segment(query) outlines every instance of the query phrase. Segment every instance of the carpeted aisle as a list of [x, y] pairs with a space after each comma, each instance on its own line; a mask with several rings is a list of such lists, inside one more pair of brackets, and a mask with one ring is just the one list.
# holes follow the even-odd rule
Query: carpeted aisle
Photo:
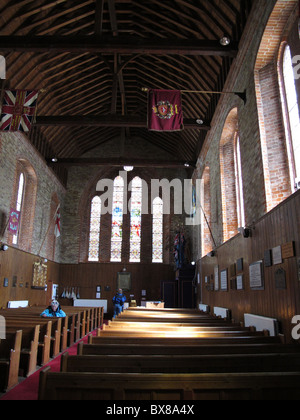
[[[38, 400], [39, 375], [41, 370], [45, 369], [45, 367], [50, 366], [52, 371], [60, 371], [61, 356], [63, 353], [61, 354], [38, 370], [28, 378], [25, 379], [16, 386], [1, 397], [0, 401], [9, 401], [16, 400], [20, 401], [29, 400]], [[81, 340], [66, 350], [71, 355], [77, 355], [77, 348], [78, 344], [82, 341], [86, 343], [88, 342], [88, 336], [92, 334], [96, 334], [97, 330], [93, 331], [95, 332], [89, 334]]]

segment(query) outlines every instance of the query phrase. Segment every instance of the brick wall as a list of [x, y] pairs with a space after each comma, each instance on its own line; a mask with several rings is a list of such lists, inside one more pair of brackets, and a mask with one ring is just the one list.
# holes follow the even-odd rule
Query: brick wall
[[[96, 195], [96, 184], [101, 179], [114, 179], [119, 173], [119, 168], [75, 167], [69, 170], [67, 191], [62, 216], [62, 232], [63, 244], [61, 258], [61, 262], [74, 264], [87, 261], [88, 251], [89, 219], [91, 199]], [[141, 170], [137, 168], [128, 174], [128, 185], [133, 177], [138, 176], [148, 184], [148, 204], [150, 213], [151, 195], [151, 179], [157, 179], [161, 180], [165, 178], [169, 180], [178, 179], [182, 180], [188, 177], [185, 169], [174, 170], [149, 168]], [[164, 263], [173, 264], [172, 246], [176, 230], [184, 225], [182, 215], [170, 216], [164, 215]], [[146, 150], [149, 158], [158, 158], [171, 160], [175, 158], [152, 146], [141, 138], [127, 139], [126, 150], [129, 156], [141, 157]], [[142, 231], [141, 262], [146, 263], [152, 263], [152, 218], [150, 214], [142, 217]], [[111, 214], [101, 216], [100, 262], [106, 263], [110, 261]], [[100, 148], [93, 150], [92, 157], [108, 157], [119, 156], [120, 152], [118, 146], [120, 142], [116, 140], [106, 143]], [[129, 248], [130, 216], [124, 216], [123, 235], [122, 261], [127, 264], [129, 260]], [[174, 202], [172, 198], [171, 215], [173, 212]], [[128, 194], [127, 201], [131, 198]], [[89, 157], [91, 153], [84, 156]], [[190, 236], [187, 229], [187, 236]]]
[[[206, 167], [209, 167], [210, 175], [211, 219], [212, 232], [218, 246], [237, 234], [236, 201], [236, 190], [233, 177], [234, 171], [233, 144], [230, 140], [232, 129], [229, 116], [233, 109], [237, 110], [238, 131], [240, 142], [244, 195], [246, 224], [250, 225], [261, 217], [269, 210], [292, 194], [289, 185], [287, 157], [284, 145], [284, 132], [280, 106], [280, 94], [278, 83], [276, 60], [280, 45], [280, 37], [287, 36], [296, 43], [294, 22], [298, 22], [296, 1], [279, 1], [272, 15], [276, 1], [262, 1], [252, 10], [252, 18], [244, 33], [239, 52], [228, 77], [224, 90], [240, 92], [246, 90], [247, 98], [246, 104], [235, 95], [222, 95], [212, 122], [212, 128], [207, 136], [197, 163], [197, 168], [193, 176], [194, 180], [202, 178]], [[264, 31], [270, 17], [276, 24], [276, 30], [270, 29], [265, 36]], [[200, 243], [194, 239], [194, 258], [204, 254], [199, 248]], [[202, 226], [200, 236], [206, 236], [205, 227]]]
[[[52, 230], [47, 233], [53, 212], [53, 196], [57, 202], [63, 203], [64, 200], [65, 190], [54, 174], [47, 166], [45, 162], [30, 143], [26, 136], [19, 133], [1, 133], [0, 138], [0, 205], [1, 223], [0, 240], [11, 245], [12, 243], [12, 235], [5, 230], [8, 220], [10, 208], [15, 207], [19, 176], [22, 170], [25, 174], [25, 198], [24, 207], [21, 216], [22, 217], [20, 235], [20, 241], [16, 248], [38, 255], [37, 254], [52, 260], [59, 261], [60, 255], [60, 240], [57, 240], [55, 254], [54, 256], [54, 248], [55, 245]], [[40, 248], [44, 241], [44, 246], [40, 251]]]

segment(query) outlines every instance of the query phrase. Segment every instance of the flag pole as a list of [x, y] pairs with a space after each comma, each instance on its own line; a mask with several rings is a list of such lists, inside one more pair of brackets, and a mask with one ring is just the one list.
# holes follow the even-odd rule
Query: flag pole
[[49, 231], [51, 227], [52, 221], [55, 220], [55, 219], [57, 215], [58, 210], [60, 206], [60, 203], [57, 207], [57, 208], [54, 214], [54, 217], [50, 220], [48, 228], [41, 245], [39, 250], [38, 255], [40, 256], [41, 251], [45, 242], [46, 238], [48, 235]]
[[[243, 92], [225, 91], [211, 91], [193, 90], [180, 90], [181, 93], [201, 94], [218, 94], [222, 95], [229, 94], [234, 94], [238, 96], [243, 100], [243, 101], [245, 105], [247, 101], [246, 90]], [[149, 92], [150, 89], [146, 87], [143, 87], [142, 90], [144, 92]]]

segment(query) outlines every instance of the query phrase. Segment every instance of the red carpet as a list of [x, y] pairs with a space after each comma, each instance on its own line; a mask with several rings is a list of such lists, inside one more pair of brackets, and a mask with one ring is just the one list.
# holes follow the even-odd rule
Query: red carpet
[[[29, 377], [24, 380], [12, 389], [2, 396], [1, 401], [5, 401], [19, 400], [17, 401], [26, 400], [38, 400], [39, 375], [41, 370], [43, 370], [46, 366], [50, 366], [52, 371], [60, 371], [61, 354], [47, 364], [45, 365]], [[71, 347], [66, 350], [71, 355], [77, 355], [77, 348], [78, 344], [82, 341], [87, 343], [89, 334]], [[96, 330], [91, 334], [96, 334]]]

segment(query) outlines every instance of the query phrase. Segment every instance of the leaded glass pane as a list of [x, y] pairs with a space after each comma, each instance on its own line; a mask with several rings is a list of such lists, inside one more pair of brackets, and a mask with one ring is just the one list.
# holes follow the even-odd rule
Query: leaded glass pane
[[111, 246], [111, 262], [121, 262], [122, 256], [122, 245], [123, 223], [123, 211], [124, 189], [124, 181], [122, 177], [119, 176], [115, 178], [114, 183], [113, 204], [112, 223]]
[[92, 201], [91, 210], [90, 225], [89, 248], [88, 261], [99, 261], [99, 251], [100, 233], [101, 211], [101, 201], [100, 197], [95, 197]]
[[152, 261], [155, 263], [163, 263], [163, 202], [158, 196], [153, 202], [153, 222], [152, 245]]
[[140, 262], [141, 246], [141, 225], [142, 203], [142, 180], [138, 177], [133, 179], [131, 186], [131, 191], [130, 226], [130, 262]]

